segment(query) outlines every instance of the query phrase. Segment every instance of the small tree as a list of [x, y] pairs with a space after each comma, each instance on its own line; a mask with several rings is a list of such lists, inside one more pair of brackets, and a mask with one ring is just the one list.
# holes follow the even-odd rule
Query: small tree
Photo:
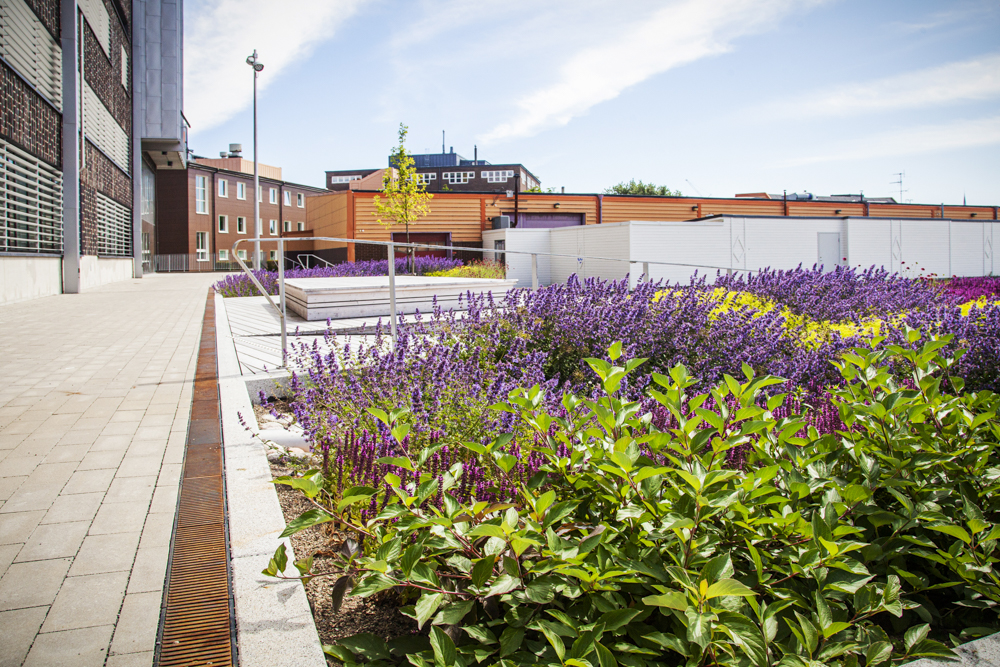
[[628, 182], [622, 182], [605, 190], [605, 194], [636, 195], [673, 196], [677, 197], [682, 196], [681, 191], [671, 191], [667, 186], [659, 186], [652, 183], [646, 183], [632, 179]]
[[[405, 147], [405, 141], [408, 131], [407, 126], [400, 122], [398, 137], [399, 143], [390, 156], [390, 168], [385, 171], [383, 182], [383, 197], [376, 195], [373, 200], [377, 222], [388, 229], [395, 225], [404, 225], [406, 234], [406, 242], [410, 244], [409, 226], [429, 213], [428, 201], [434, 196], [427, 192], [425, 184], [417, 178], [413, 159], [408, 153]], [[408, 247], [407, 254], [409, 267], [412, 271], [412, 249]], [[394, 257], [389, 257], [389, 261], [394, 261]]]

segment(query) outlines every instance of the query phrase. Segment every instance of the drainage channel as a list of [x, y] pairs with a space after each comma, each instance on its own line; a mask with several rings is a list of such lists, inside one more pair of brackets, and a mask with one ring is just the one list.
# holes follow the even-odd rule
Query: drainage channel
[[188, 436], [159, 628], [155, 664], [163, 667], [178, 666], [191, 667], [207, 665], [222, 667], [235, 665], [235, 633], [226, 510], [222, 441], [217, 369], [214, 292], [209, 290], [203, 321]]

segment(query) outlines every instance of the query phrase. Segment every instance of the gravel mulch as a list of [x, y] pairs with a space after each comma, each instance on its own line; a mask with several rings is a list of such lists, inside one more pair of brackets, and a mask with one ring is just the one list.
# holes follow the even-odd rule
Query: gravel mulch
[[[305, 587], [321, 642], [325, 644], [333, 644], [345, 637], [360, 633], [370, 633], [388, 640], [418, 631], [414, 620], [399, 613], [392, 591], [366, 598], [346, 597], [339, 612], [334, 612], [331, 600], [332, 590], [338, 576], [312, 578]], [[332, 555], [340, 548], [345, 536], [333, 529], [333, 523], [327, 523], [306, 529], [291, 536], [291, 542], [297, 559], [303, 559], [313, 555], [315, 573], [334, 570]], [[286, 523], [294, 519], [311, 506], [300, 492], [283, 485], [275, 485]], [[273, 478], [296, 473], [279, 463], [270, 465]], [[331, 664], [335, 663], [328, 657]]]

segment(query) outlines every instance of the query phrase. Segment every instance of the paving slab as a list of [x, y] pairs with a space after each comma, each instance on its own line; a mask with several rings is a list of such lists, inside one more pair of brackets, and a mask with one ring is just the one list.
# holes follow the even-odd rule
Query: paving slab
[[[176, 508], [177, 450], [164, 468], [163, 461], [175, 427], [182, 457], [206, 295], [217, 274], [170, 274], [116, 283], [77, 295], [63, 295], [0, 306], [4, 334], [0, 339], [5, 383], [0, 396], [0, 665], [151, 665], [157, 626], [148, 613], [137, 623], [136, 605], [147, 611], [162, 595], [170, 528]], [[117, 626], [125, 623], [118, 635], [121, 655], [110, 655]], [[158, 483], [163, 490], [151, 504]]]

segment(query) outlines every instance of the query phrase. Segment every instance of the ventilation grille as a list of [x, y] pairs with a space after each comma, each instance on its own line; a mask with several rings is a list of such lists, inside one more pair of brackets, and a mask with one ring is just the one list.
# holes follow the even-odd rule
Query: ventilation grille
[[97, 191], [96, 196], [96, 205], [98, 228], [98, 254], [104, 256], [132, 256], [131, 235], [131, 211]]
[[84, 129], [86, 137], [91, 141], [126, 173], [130, 173], [129, 164], [129, 140], [128, 136], [101, 101], [89, 84], [84, 85]]
[[57, 253], [62, 252], [62, 174], [50, 166], [16, 147], [0, 139], [0, 225], [0, 252]]
[[62, 53], [60, 47], [34, 13], [23, 0], [0, 0], [0, 56], [54, 106], [61, 111], [62, 107]]

